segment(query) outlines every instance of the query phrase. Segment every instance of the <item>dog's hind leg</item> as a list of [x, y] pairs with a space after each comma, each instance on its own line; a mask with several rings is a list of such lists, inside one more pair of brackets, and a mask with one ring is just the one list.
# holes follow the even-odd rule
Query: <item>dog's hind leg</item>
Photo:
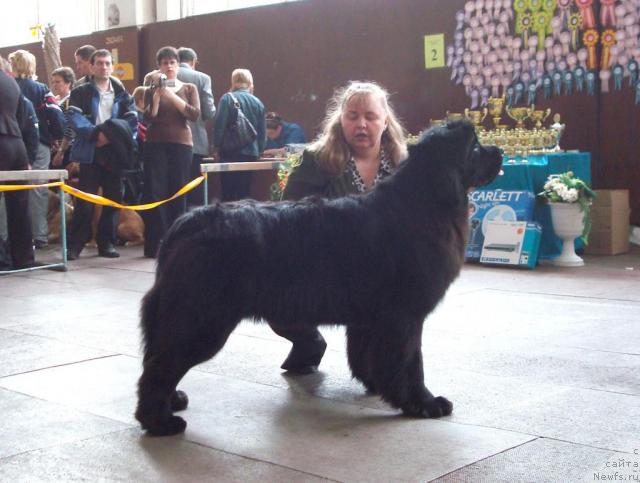
[[[167, 435], [176, 434], [184, 431], [187, 423], [181, 418], [172, 414], [176, 397], [179, 393], [175, 389], [177, 384], [191, 366], [185, 362], [180, 355], [170, 352], [166, 352], [161, 354], [145, 356], [143, 373], [138, 382], [138, 405], [136, 410], [135, 417], [148, 432], [153, 435]], [[182, 393], [185, 399], [187, 394]]]
[[363, 384], [369, 393], [374, 394], [378, 392], [375, 387], [372, 378], [368, 361], [370, 357], [372, 344], [371, 341], [371, 329], [351, 326], [347, 326], [347, 352], [349, 365], [352, 373], [352, 376]]
[[[172, 414], [175, 411], [185, 409], [188, 402], [187, 395], [182, 391], [176, 390], [176, 386], [189, 369], [198, 364], [213, 357], [223, 347], [232, 331], [239, 322], [239, 318], [226, 324], [218, 321], [209, 321], [210, 326], [208, 331], [194, 330], [193, 334], [186, 337], [184, 333], [174, 340], [163, 342], [161, 347], [156, 348], [150, 343], [143, 362], [144, 369], [138, 384], [138, 405], [135, 416], [141, 424], [150, 434], [158, 436], [176, 434], [184, 431], [187, 423], [181, 418]], [[216, 326], [216, 331], [210, 328]]]
[[276, 334], [291, 341], [293, 344], [289, 354], [281, 366], [281, 368], [292, 374], [296, 374], [301, 375], [315, 372], [325, 352], [327, 345], [323, 337], [316, 327], [310, 327], [306, 326], [293, 328], [280, 326], [269, 321], [269, 325]]
[[176, 390], [176, 386], [189, 369], [197, 364], [213, 357], [224, 345], [228, 337], [240, 320], [239, 314], [234, 315], [229, 312], [221, 316], [211, 316], [207, 310], [210, 299], [204, 296], [194, 299], [208, 301], [202, 305], [194, 304], [193, 299], [188, 303], [183, 303], [183, 299], [171, 297], [177, 289], [172, 284], [172, 279], [160, 279], [143, 299], [141, 325], [145, 342], [145, 351], [143, 363], [143, 371], [138, 384], [138, 405], [135, 416], [149, 433], [155, 435], [165, 435], [174, 434], [184, 431], [186, 423], [182, 418], [173, 415], [173, 411], [185, 409], [188, 403], [188, 398], [184, 392]]
[[451, 414], [453, 406], [451, 402], [442, 396], [434, 397], [424, 384], [424, 379], [421, 346], [422, 320], [414, 320], [408, 317], [401, 320], [397, 315], [374, 329], [379, 332], [372, 340], [372, 352], [370, 374], [372, 375], [375, 388], [379, 391], [383, 399], [401, 410], [407, 416], [427, 418], [436, 418]]

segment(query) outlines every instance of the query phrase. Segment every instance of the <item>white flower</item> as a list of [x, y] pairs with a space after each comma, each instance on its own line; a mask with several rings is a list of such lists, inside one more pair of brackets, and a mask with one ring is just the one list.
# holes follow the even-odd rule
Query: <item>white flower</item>
[[563, 198], [564, 200], [570, 203], [576, 202], [578, 200], [579, 192], [574, 188], [570, 188], [572, 189], [569, 189], [564, 193]]
[[552, 188], [560, 197], [564, 199], [567, 189], [566, 185], [565, 185], [561, 183], [556, 183]]

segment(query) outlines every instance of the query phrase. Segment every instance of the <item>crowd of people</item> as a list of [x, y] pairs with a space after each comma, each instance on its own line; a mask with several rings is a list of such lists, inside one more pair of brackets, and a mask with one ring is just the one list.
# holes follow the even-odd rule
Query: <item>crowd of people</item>
[[[145, 76], [143, 84], [130, 94], [113, 72], [113, 61], [110, 51], [85, 45], [75, 51], [75, 69], [61, 66], [50, 73], [50, 87], [36, 80], [35, 56], [21, 49], [11, 54], [7, 62], [0, 58], [0, 170], [63, 168], [78, 174], [79, 189], [120, 202], [123, 198], [123, 170], [142, 169], [142, 202], [149, 203], [169, 198], [199, 173], [203, 158], [211, 156], [219, 162], [252, 162], [260, 158], [286, 155], [287, 146], [307, 142], [301, 126], [285, 120], [276, 112], [266, 112], [263, 102], [254, 93], [253, 74], [247, 69], [234, 69], [228, 91], [220, 97], [216, 110], [211, 76], [197, 70], [198, 58], [193, 48], [162, 47], [156, 54], [157, 68]], [[373, 82], [353, 82], [337, 91], [329, 104], [322, 132], [304, 151], [300, 165], [291, 174], [283, 196], [289, 200], [313, 194], [331, 197], [366, 191], [393, 172], [406, 153], [404, 131], [389, 104], [387, 91]], [[18, 269], [34, 263], [34, 249], [47, 247], [47, 189], [4, 193], [7, 211], [8, 264]], [[145, 224], [144, 256], [154, 259], [164, 236], [173, 221], [191, 207], [203, 204], [202, 193], [195, 191], [142, 214]], [[90, 238], [94, 205], [76, 198], [74, 215], [68, 230], [68, 260], [77, 259]], [[286, 363], [287, 369], [302, 370], [318, 363], [314, 358], [322, 356], [324, 340], [316, 334], [280, 334], [296, 342]], [[99, 257], [118, 258], [116, 246], [117, 209], [103, 206], [96, 234]], [[249, 197], [251, 173], [247, 171], [221, 173], [221, 199], [228, 202]], [[242, 116], [250, 123], [254, 134], [250, 140], [238, 146], [225, 141]], [[296, 355], [304, 352], [304, 361]]]

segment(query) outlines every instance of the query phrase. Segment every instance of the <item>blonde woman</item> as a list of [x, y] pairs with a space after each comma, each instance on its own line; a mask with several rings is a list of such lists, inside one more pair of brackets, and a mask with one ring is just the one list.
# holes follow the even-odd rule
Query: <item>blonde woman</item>
[[[36, 57], [26, 50], [17, 50], [9, 55], [12, 71], [23, 95], [30, 100], [35, 108], [39, 123], [39, 145], [35, 160], [32, 165], [32, 169], [48, 169], [51, 161], [51, 149], [55, 142], [63, 138], [64, 122], [63, 113], [57, 104], [53, 95], [45, 84], [38, 82], [35, 74], [36, 70]], [[45, 188], [30, 191], [29, 195], [34, 244], [38, 248], [45, 248], [48, 244], [48, 226], [46, 217], [48, 208], [48, 192]]]
[[380, 86], [371, 82], [353, 82], [336, 91], [329, 104], [322, 131], [318, 138], [305, 150], [301, 164], [291, 174], [284, 192], [284, 199], [297, 199], [314, 194], [329, 197], [335, 197], [364, 192], [372, 188], [382, 179], [392, 173], [407, 154], [406, 147], [405, 131], [399, 122], [389, 102], [389, 94]]
[[[256, 161], [264, 150], [266, 141], [266, 128], [264, 104], [253, 94], [254, 88], [252, 73], [247, 69], [235, 69], [231, 76], [231, 89], [221, 97], [219, 104], [215, 121], [213, 141], [215, 155], [224, 162], [251, 162]], [[238, 149], [230, 151], [224, 151], [224, 137], [226, 129], [235, 116], [234, 99], [238, 102], [243, 113], [255, 128], [257, 136], [254, 141]], [[221, 179], [223, 201], [229, 201], [248, 198], [250, 190], [251, 171], [223, 173]]]
[[[405, 133], [390, 104], [388, 92], [377, 84], [370, 82], [351, 82], [345, 87], [337, 90], [329, 103], [321, 134], [303, 153], [301, 164], [294, 169], [289, 178], [283, 194], [284, 199], [299, 199], [312, 194], [332, 198], [369, 191], [380, 181], [391, 174], [407, 156]], [[277, 334], [293, 342], [291, 351], [281, 367], [293, 373], [304, 374], [315, 371], [326, 349], [326, 343], [317, 328], [298, 329], [282, 328], [275, 323], [269, 324]]]
[[[20, 89], [10, 74], [11, 70], [9, 64], [0, 55], [0, 171], [6, 171], [25, 170], [29, 169], [29, 160], [21, 132], [21, 120], [18, 114], [21, 95]], [[27, 191], [23, 190], [0, 192], [0, 203], [4, 202], [6, 209], [2, 221], [6, 221], [6, 235], [8, 243], [6, 245], [0, 235], [0, 273], [5, 270], [27, 268], [35, 263], [32, 241], [31, 222], [28, 206], [29, 200]], [[2, 184], [11, 184], [11, 182], [2, 182]]]

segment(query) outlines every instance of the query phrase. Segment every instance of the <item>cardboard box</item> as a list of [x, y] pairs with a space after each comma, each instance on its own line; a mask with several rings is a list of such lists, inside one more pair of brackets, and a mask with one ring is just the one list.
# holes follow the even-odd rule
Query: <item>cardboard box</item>
[[478, 261], [480, 258], [488, 224], [492, 221], [502, 222], [523, 221], [532, 221], [535, 202], [535, 195], [530, 191], [515, 191], [498, 189], [492, 190], [480, 189], [468, 193], [469, 205], [469, 239], [466, 247], [465, 256], [467, 260]]
[[629, 252], [629, 195], [628, 190], [596, 190], [597, 196], [591, 207], [592, 228], [589, 238], [589, 242], [585, 249], [585, 254], [600, 255], [614, 255]]
[[537, 262], [542, 232], [541, 226], [537, 223], [531, 222], [498, 222], [492, 221], [488, 223], [487, 230], [480, 259], [480, 263], [503, 265], [513, 265], [531, 269], [535, 267]]

